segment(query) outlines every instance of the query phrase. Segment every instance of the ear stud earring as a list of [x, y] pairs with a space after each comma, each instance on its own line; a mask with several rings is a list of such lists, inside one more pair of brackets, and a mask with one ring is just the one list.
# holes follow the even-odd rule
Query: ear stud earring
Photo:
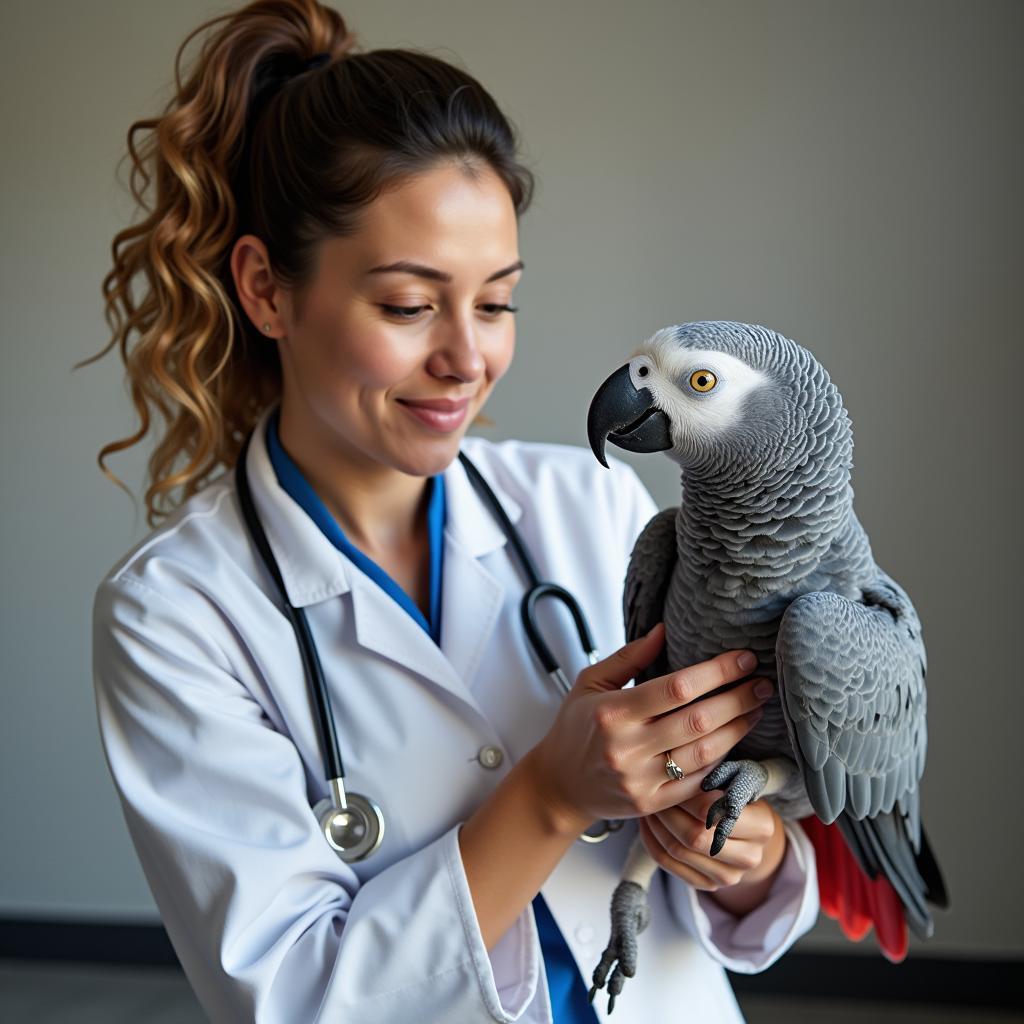
[[263, 325], [263, 331], [269, 333], [271, 330], [271, 326], [268, 322]]

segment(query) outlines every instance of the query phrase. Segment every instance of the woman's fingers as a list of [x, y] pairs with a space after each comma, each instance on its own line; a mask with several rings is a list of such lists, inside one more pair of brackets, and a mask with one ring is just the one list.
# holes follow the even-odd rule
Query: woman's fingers
[[[682, 842], [695, 841], [693, 848], [696, 852], [708, 853], [715, 829], [705, 829], [708, 809], [721, 795], [720, 789], [706, 793], [701, 791], [692, 798], [658, 812], [657, 815], [665, 826]], [[740, 814], [729, 838], [760, 843], [766, 842], [775, 831], [775, 816], [765, 800], [757, 800], [747, 805]], [[724, 848], [718, 856], [724, 856]]]
[[632, 715], [644, 719], [652, 719], [681, 707], [725, 685], [738, 681], [751, 673], [757, 666], [756, 656], [750, 651], [730, 651], [708, 660], [656, 678], [622, 692], [621, 699], [627, 702]]
[[[652, 800], [653, 808], [647, 813], [655, 813], [701, 796], [706, 796], [700, 786], [702, 780], [754, 726], [763, 713], [763, 709], [756, 708], [747, 714], [734, 718], [708, 735], [689, 744], [656, 753], [647, 761], [646, 774], [654, 793]], [[668, 754], [684, 773], [684, 779], [671, 780], [665, 768]]]
[[708, 891], [733, 885], [740, 881], [746, 873], [759, 865], [763, 856], [763, 847], [757, 847], [755, 843], [730, 840], [727, 847], [735, 844], [732, 863], [724, 860], [725, 849], [716, 859], [697, 852], [684, 843], [679, 842], [671, 831], [656, 817], [640, 819], [650, 838], [644, 843], [656, 861], [672, 873], [684, 879], [695, 888]]
[[665, 764], [669, 755], [687, 776], [695, 773], [706, 774], [713, 764], [723, 758], [756, 724], [763, 714], [763, 708], [758, 707], [745, 714], [733, 718], [707, 735], [688, 743], [661, 750], [652, 755], [651, 763], [654, 771], [667, 779]]
[[682, 864], [702, 878], [710, 879], [722, 886], [734, 885], [746, 872], [756, 869], [764, 858], [765, 845], [774, 827], [769, 808], [756, 802], [743, 809], [729, 839], [716, 858], [710, 855], [711, 842], [716, 830], [706, 828], [704, 823], [676, 806], [641, 819], [673, 865]]
[[[690, 702], [699, 701], [721, 687], [732, 688], [758, 664], [753, 652], [730, 652], [625, 690], [621, 687], [651, 665], [665, 644], [664, 623], [659, 623], [647, 634], [579, 673], [575, 685], [560, 706], [553, 725], [538, 746], [542, 753], [537, 755], [563, 804], [587, 819], [642, 816], [695, 795], [700, 781], [684, 780], [685, 789], [665, 788], [664, 751], [683, 747], [680, 722], [660, 722]], [[725, 754], [750, 727], [740, 712], [749, 705], [749, 689], [686, 714], [695, 734], [692, 751], [675, 758], [690, 775]], [[731, 722], [743, 722], [741, 730]]]
[[653, 816], [639, 818], [639, 834], [648, 852], [658, 864], [684, 880], [694, 888], [701, 890], [714, 890], [719, 884], [716, 880], [677, 858], [672, 857], [664, 847], [662, 838], [665, 834], [664, 825], [659, 828], [658, 819]]
[[758, 677], [720, 694], [715, 695], [665, 715], [648, 724], [644, 732], [644, 752], [652, 755], [674, 749], [709, 738], [711, 734], [739, 716], [745, 715], [761, 707], [771, 695], [771, 691], [762, 697], [754, 691], [764, 683], [773, 688], [770, 680]]
[[646, 635], [626, 644], [607, 657], [584, 669], [579, 673], [574, 689], [590, 692], [618, 690], [654, 661], [661, 649], [664, 639], [664, 623], [658, 623]]

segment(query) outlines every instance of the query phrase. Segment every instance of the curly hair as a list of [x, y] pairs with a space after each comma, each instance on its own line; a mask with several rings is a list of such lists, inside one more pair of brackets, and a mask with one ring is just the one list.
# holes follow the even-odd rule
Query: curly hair
[[[124, 487], [104, 463], [107, 458], [144, 440], [158, 412], [165, 428], [149, 459], [145, 500], [150, 527], [206, 484], [217, 469], [234, 465], [244, 439], [264, 409], [281, 395], [281, 366], [277, 349], [261, 337], [240, 307], [228, 261], [237, 237], [250, 232], [264, 241], [276, 280], [294, 290], [297, 311], [315, 270], [317, 246], [327, 237], [352, 235], [358, 228], [360, 211], [390, 185], [448, 159], [460, 160], [470, 170], [484, 160], [507, 186], [518, 218], [531, 202], [535, 177], [517, 158], [517, 134], [488, 92], [466, 72], [419, 50], [381, 49], [362, 53], [340, 14], [314, 0], [260, 0], [202, 23], [183, 40], [175, 59], [175, 93], [160, 116], [135, 122], [128, 131], [129, 191], [146, 216], [114, 235], [111, 268], [101, 284], [111, 342], [79, 366], [96, 361], [117, 345], [140, 424], [136, 433], [102, 446], [97, 461], [104, 474]], [[194, 36], [214, 27], [183, 80], [182, 54]]]

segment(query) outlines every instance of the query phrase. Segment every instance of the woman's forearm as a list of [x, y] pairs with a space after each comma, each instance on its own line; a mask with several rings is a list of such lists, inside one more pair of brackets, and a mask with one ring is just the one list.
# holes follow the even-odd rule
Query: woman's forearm
[[556, 809], [545, 800], [543, 783], [536, 770], [532, 750], [514, 766], [494, 791], [460, 828], [458, 839], [465, 871], [485, 946], [490, 951], [536, 895], [569, 847], [590, 823], [573, 820], [572, 816]]

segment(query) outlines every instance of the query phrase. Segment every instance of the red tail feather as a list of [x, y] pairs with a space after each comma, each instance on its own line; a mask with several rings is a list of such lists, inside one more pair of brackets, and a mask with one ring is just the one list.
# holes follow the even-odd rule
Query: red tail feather
[[799, 820], [815, 848], [821, 909], [828, 916], [838, 921], [844, 934], [853, 941], [860, 941], [874, 924], [876, 940], [883, 955], [892, 962], [901, 962], [907, 955], [908, 937], [902, 905], [892, 885], [881, 875], [872, 880], [866, 877], [848, 848], [837, 825], [825, 825], [814, 815]]

